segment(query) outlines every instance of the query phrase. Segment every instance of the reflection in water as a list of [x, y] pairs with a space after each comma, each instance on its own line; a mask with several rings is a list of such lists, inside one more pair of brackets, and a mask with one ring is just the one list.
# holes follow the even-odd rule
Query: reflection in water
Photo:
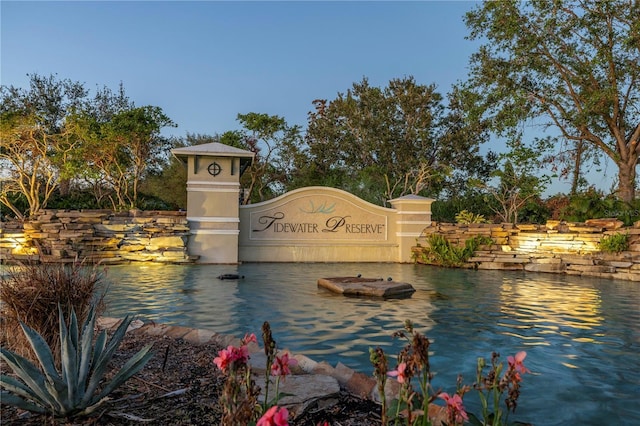
[[[394, 356], [405, 342], [391, 339], [391, 333], [401, 328], [405, 319], [410, 319], [433, 341], [431, 363], [436, 373], [433, 386], [452, 392], [459, 372], [470, 382], [474, 379], [477, 356], [489, 357], [493, 350], [500, 351], [503, 359], [520, 350], [527, 350], [526, 364], [533, 374], [526, 377], [518, 410], [512, 418], [532, 421], [535, 425], [594, 424], [640, 424], [640, 410], [635, 402], [640, 392], [640, 362], [637, 354], [640, 347], [640, 284], [540, 274], [440, 269], [414, 265], [382, 264], [245, 264], [237, 266], [204, 265], [143, 267], [139, 266], [114, 266], [109, 268], [108, 277], [112, 282], [108, 297], [110, 316], [120, 316], [131, 311], [152, 321], [202, 328], [241, 337], [246, 332], [259, 332], [263, 321], [270, 321], [278, 346], [335, 364], [340, 361], [364, 373], [371, 373], [368, 357], [368, 347], [380, 346]], [[317, 277], [356, 275], [387, 278], [412, 283], [417, 290], [411, 298], [391, 300], [343, 297], [316, 287]], [[222, 273], [237, 273], [246, 277], [238, 281], [216, 279]], [[477, 407], [477, 400], [464, 398], [472, 410]]]
[[589, 330], [601, 325], [604, 319], [600, 314], [601, 308], [600, 295], [598, 289], [564, 283], [552, 282], [529, 279], [515, 281], [505, 278], [500, 292], [502, 312], [506, 317], [504, 322], [498, 324], [505, 328], [504, 334], [511, 334], [526, 340], [526, 345], [546, 345], [550, 344], [548, 336], [558, 334], [571, 337], [577, 341], [598, 343], [593, 337], [583, 337], [584, 332], [590, 335]]
[[[523, 307], [531, 306], [530, 310], [539, 313], [544, 310], [549, 313], [548, 319], [570, 327], [591, 328], [600, 324], [603, 318], [597, 314], [600, 310], [601, 301], [598, 289], [564, 283], [519, 280], [515, 286], [510, 283], [505, 283], [502, 290], [503, 299], [513, 298], [512, 302]], [[568, 316], [572, 321], [565, 322], [562, 316]]]

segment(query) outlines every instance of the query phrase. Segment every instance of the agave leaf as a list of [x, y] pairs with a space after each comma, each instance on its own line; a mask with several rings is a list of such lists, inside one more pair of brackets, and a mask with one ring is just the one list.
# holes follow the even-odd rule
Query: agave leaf
[[[78, 347], [78, 334], [79, 330], [77, 316], [75, 309], [72, 308], [70, 318], [70, 322], [68, 330], [71, 338], [72, 346], [76, 348]], [[59, 309], [60, 314], [64, 320], [64, 316], [62, 316], [62, 311], [63, 310]]]
[[154, 353], [150, 352], [152, 345], [147, 345], [126, 362], [125, 364], [116, 374], [105, 387], [97, 398], [99, 399], [108, 395], [118, 387], [142, 369], [151, 357], [153, 357]]
[[111, 398], [107, 397], [103, 397], [105, 398], [100, 399], [95, 403], [85, 408], [79, 415], [86, 416], [91, 414], [101, 407], [104, 403], [108, 402]]
[[37, 332], [21, 322], [21, 326], [25, 335], [31, 346], [39, 362], [46, 377], [50, 382], [59, 384], [62, 383], [62, 379], [56, 369], [54, 359], [51, 350], [46, 342]]
[[78, 365], [77, 358], [77, 335], [78, 331], [76, 313], [72, 308], [69, 329], [66, 328], [63, 312], [59, 305], [59, 322], [60, 332], [61, 354], [61, 363], [62, 379], [66, 385], [65, 405], [73, 405], [76, 400], [77, 382], [77, 369]]
[[108, 370], [110, 361], [121, 342], [131, 321], [128, 315], [122, 322], [108, 342], [106, 331], [101, 332], [96, 339], [95, 347], [92, 347], [95, 322], [95, 306], [92, 306], [80, 331], [78, 325], [77, 316], [72, 309], [68, 328], [62, 310], [59, 306], [61, 357], [60, 373], [56, 368], [51, 350], [41, 336], [24, 324], [20, 324], [40, 363], [41, 369], [27, 359], [7, 350], [0, 348], [0, 358], [6, 361], [18, 377], [0, 376], [0, 387], [8, 392], [2, 392], [4, 402], [35, 412], [48, 412], [57, 417], [73, 417], [92, 413], [110, 399], [107, 395], [139, 371], [153, 355], [150, 351], [151, 346], [145, 347], [127, 362], [104, 387], [98, 395], [94, 396]]
[[61, 344], [61, 360], [63, 375], [66, 384], [65, 388], [66, 392], [65, 398], [69, 401], [74, 401], [76, 397], [77, 383], [77, 373], [75, 373], [77, 366], [76, 357], [77, 359], [76, 351], [72, 346], [68, 337]]
[[101, 357], [106, 347], [106, 343], [107, 335], [105, 330], [103, 330], [99, 333], [94, 346], [91, 365], [96, 365]]
[[39, 405], [37, 405], [14, 394], [9, 392], [0, 392], [0, 398], [3, 404], [11, 405], [27, 411], [43, 414], [47, 413], [49, 411], [47, 409]]
[[104, 364], [110, 360], [120, 344], [132, 319], [127, 315], [120, 324], [107, 343], [102, 352], [96, 363], [97, 367]]
[[[42, 402], [38, 396], [27, 386], [22, 382], [18, 380], [11, 376], [6, 375], [2, 375], [0, 378], [0, 388], [4, 389], [12, 393], [27, 399], [31, 400], [40, 405], [42, 405]], [[3, 396], [7, 392], [2, 392]], [[4, 398], [2, 401], [4, 402]]]
[[[92, 349], [95, 320], [95, 311], [92, 305], [83, 327], [80, 344], [80, 363], [78, 371], [78, 380], [77, 382], [78, 388], [84, 391], [86, 388], [87, 379], [90, 372], [92, 357], [93, 356]], [[76, 399], [75, 403], [80, 403], [84, 395], [76, 395]]]
[[102, 378], [102, 377], [97, 374], [95, 370], [101, 359], [105, 350], [106, 346], [107, 335], [105, 330], [102, 330], [96, 339], [93, 352], [91, 356], [91, 360], [87, 374], [88, 381], [85, 386], [85, 395], [83, 395], [81, 402], [83, 404], [88, 404], [92, 394], [95, 392]]
[[50, 406], [50, 396], [46, 393], [44, 384], [46, 380], [44, 375], [27, 359], [4, 349], [0, 347], [0, 356], [9, 366], [13, 371], [37, 397], [40, 403], [44, 406]]
[[128, 327], [132, 319], [128, 316], [126, 316], [114, 333], [112, 337], [107, 344], [105, 348], [92, 366], [93, 370], [84, 396], [82, 400], [82, 404], [89, 404], [100, 383], [108, 368], [108, 365], [115, 351], [121, 342]]
[[110, 360], [115, 352], [119, 346], [124, 337], [128, 327], [133, 319], [133, 318], [127, 315], [116, 330], [107, 345], [104, 356], [106, 356]]
[[54, 408], [52, 411], [58, 415], [62, 415], [66, 416], [68, 412], [73, 408], [69, 404], [66, 398], [68, 392], [66, 387], [62, 389], [57, 389], [51, 382], [45, 381], [44, 385], [49, 395], [50, 406]]

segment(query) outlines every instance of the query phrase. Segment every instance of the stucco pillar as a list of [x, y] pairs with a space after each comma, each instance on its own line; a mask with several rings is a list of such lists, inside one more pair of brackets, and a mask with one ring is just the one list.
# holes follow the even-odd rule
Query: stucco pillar
[[408, 263], [413, 262], [411, 249], [416, 245], [416, 240], [421, 234], [424, 228], [431, 225], [431, 204], [436, 200], [416, 195], [407, 195], [389, 201], [392, 206], [396, 211], [395, 219], [396, 223], [396, 237], [398, 244], [398, 256], [397, 261], [403, 263]]
[[240, 177], [245, 168], [250, 164], [254, 157], [254, 153], [218, 143], [210, 143], [171, 150], [173, 154], [187, 163], [187, 220], [189, 221], [190, 233], [188, 244], [188, 254], [198, 256], [197, 263], [220, 264], [238, 264], [238, 239], [239, 231]]

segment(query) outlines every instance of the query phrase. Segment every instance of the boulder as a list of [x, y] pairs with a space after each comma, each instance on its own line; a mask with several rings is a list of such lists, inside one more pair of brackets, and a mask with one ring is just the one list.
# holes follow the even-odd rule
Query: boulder
[[600, 218], [598, 219], [590, 219], [585, 221], [585, 225], [587, 226], [613, 230], [618, 229], [624, 226], [624, 222], [621, 221], [615, 218]]
[[[286, 407], [294, 418], [304, 412], [309, 405], [316, 401], [333, 397], [337, 398], [340, 392], [340, 387], [338, 381], [329, 375], [311, 374], [304, 375], [295, 375], [287, 376], [279, 381], [279, 393], [283, 395], [278, 401], [278, 405]], [[261, 390], [265, 390], [265, 379], [264, 375], [253, 376], [256, 384]], [[268, 398], [273, 398], [275, 390], [275, 378], [272, 378], [269, 388], [270, 394]], [[262, 392], [259, 397], [260, 402], [264, 401], [265, 396]]]

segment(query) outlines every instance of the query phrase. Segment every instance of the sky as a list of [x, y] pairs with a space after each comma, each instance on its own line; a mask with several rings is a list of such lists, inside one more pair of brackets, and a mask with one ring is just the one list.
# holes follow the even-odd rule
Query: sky
[[[106, 86], [115, 91], [122, 82], [126, 93], [137, 106], [151, 105], [160, 107], [179, 126], [164, 131], [168, 137], [190, 134], [214, 135], [241, 128], [236, 115], [251, 112], [282, 116], [288, 124], [306, 127], [308, 114], [315, 99], [332, 100], [366, 77], [372, 86], [385, 87], [391, 79], [413, 76], [418, 84], [434, 84], [443, 96], [454, 84], [466, 79], [470, 55], [479, 48], [479, 42], [466, 40], [468, 33], [463, 15], [480, 4], [474, 1], [202, 1], [65, 1], [17, 1], [1, 0], [0, 5], [0, 84], [28, 88], [28, 74], [57, 74], [58, 78], [81, 82], [94, 93], [96, 88]], [[483, 149], [501, 150], [502, 146], [494, 142]]]
[[465, 78], [469, 55], [474, 51], [474, 43], [467, 41], [463, 15], [476, 4], [468, 1], [354, 2], [287, 1], [275, 2], [224, 1], [166, 2], [31, 2], [2, 0], [1, 5], [1, 83], [28, 88], [28, 74], [52, 75], [85, 83], [90, 90], [105, 85], [115, 90], [121, 81], [130, 98], [137, 106], [158, 105], [179, 126], [169, 132], [180, 137], [188, 133], [215, 134], [240, 128], [236, 114], [254, 112], [282, 116], [290, 125], [297, 124], [305, 127], [313, 99], [333, 99], [366, 77], [373, 86], [385, 87], [391, 79], [413, 76], [419, 84], [435, 84], [444, 95], [454, 83]]

